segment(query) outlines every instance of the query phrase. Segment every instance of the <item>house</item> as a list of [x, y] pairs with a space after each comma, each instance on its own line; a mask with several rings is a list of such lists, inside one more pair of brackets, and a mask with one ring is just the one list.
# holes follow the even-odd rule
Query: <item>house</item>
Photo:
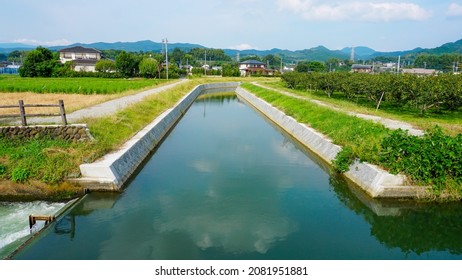
[[434, 69], [418, 68], [411, 68], [409, 69], [402, 69], [402, 73], [412, 74], [419, 75], [434, 75], [438, 72]]
[[373, 66], [371, 65], [365, 65], [357, 64], [353, 64], [351, 68], [351, 71], [357, 73], [372, 73], [373, 71]]
[[244, 61], [239, 64], [239, 69], [242, 77], [243, 76], [252, 76], [253, 74], [262, 75], [273, 75], [273, 71], [271, 69], [267, 69], [265, 63], [255, 60], [247, 60], [245, 61]]
[[80, 46], [76, 46], [72, 47], [59, 50], [60, 58], [61, 63], [65, 63], [71, 61], [73, 66], [72, 66], [74, 71], [80, 71], [95, 72], [96, 62], [101, 59], [101, 51], [93, 48], [87, 48]]

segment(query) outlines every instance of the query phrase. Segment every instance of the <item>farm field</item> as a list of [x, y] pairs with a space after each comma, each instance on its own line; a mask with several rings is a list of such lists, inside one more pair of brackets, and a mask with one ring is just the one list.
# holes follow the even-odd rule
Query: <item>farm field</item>
[[[128, 95], [134, 94], [143, 90], [168, 83], [168, 81], [162, 80], [132, 79], [134, 80], [120, 79], [86, 78], [25, 78], [0, 75], [0, 104], [5, 105], [17, 105], [19, 100], [24, 100], [24, 104], [57, 104], [59, 100], [63, 100], [65, 105], [66, 111], [68, 113], [97, 104]], [[38, 107], [40, 108], [28, 108], [28, 113], [37, 114], [56, 113], [56, 108]], [[1, 114], [10, 114], [17, 113], [17, 109], [2, 109]]]

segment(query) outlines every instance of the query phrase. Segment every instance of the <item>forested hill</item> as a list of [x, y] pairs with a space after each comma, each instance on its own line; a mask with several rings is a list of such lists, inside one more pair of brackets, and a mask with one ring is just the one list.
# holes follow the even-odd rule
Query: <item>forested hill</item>
[[[280, 56], [286, 61], [291, 61], [295, 62], [303, 60], [316, 61], [325, 61], [331, 58], [337, 58], [343, 60], [350, 58], [351, 48], [348, 47], [341, 50], [331, 50], [323, 46], [320, 46], [307, 49], [293, 51], [274, 48], [269, 50], [246, 50], [224, 49], [225, 53], [234, 58], [239, 54], [241, 58], [247, 56], [255, 55], [262, 57], [270, 54]], [[355, 47], [355, 59], [368, 59], [381, 56], [386, 57], [392, 57], [423, 54], [440, 54], [453, 53], [462, 54], [462, 39], [455, 42], [447, 43], [435, 48], [416, 48], [412, 50], [389, 52], [378, 52], [370, 48], [361, 46]], [[101, 50], [122, 50], [134, 52], [145, 51], [150, 51], [159, 52], [163, 50], [163, 43], [146, 40], [135, 42], [116, 42], [112, 43], [100, 42], [88, 44], [77, 43], [66, 46], [58, 46], [50, 47], [51, 50], [57, 50], [68, 47], [79, 45], [94, 48]], [[16, 50], [28, 50], [36, 48], [34, 46], [10, 43], [0, 43], [0, 53], [6, 54]], [[184, 51], [189, 51], [194, 48], [207, 48], [199, 44], [183, 43], [169, 43], [168, 46], [169, 51], [178, 48]]]

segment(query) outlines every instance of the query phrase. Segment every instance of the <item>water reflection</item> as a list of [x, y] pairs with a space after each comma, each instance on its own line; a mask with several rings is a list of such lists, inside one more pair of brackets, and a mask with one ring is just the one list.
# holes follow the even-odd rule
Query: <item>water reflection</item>
[[406, 255], [413, 253], [417, 256], [437, 251], [444, 252], [460, 256], [454, 258], [461, 258], [462, 250], [462, 208], [460, 202], [440, 204], [434, 203], [418, 203], [410, 201], [378, 200], [367, 198], [365, 194], [360, 191], [354, 186], [337, 176], [330, 177], [330, 183], [340, 201], [341, 201], [350, 209], [362, 217], [370, 225], [371, 233], [377, 240], [388, 248], [398, 248]]

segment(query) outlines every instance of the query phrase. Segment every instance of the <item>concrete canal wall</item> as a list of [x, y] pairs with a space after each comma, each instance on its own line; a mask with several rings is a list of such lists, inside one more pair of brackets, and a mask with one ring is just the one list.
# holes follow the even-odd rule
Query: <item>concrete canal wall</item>
[[[341, 151], [341, 147], [333, 143], [330, 139], [311, 128], [303, 124], [299, 123], [291, 117], [286, 115], [281, 111], [270, 104], [241, 88], [237, 88], [236, 92], [238, 96], [246, 101], [283, 129], [329, 164], [336, 157], [337, 153]], [[410, 186], [406, 186], [406, 180], [405, 176], [391, 174], [382, 169], [377, 166], [363, 162], [355, 162], [345, 174], [345, 176], [356, 184], [370, 196], [376, 198], [413, 198], [425, 196], [427, 188]]]
[[89, 189], [104, 190], [118, 190], [122, 188], [124, 184], [136, 170], [143, 161], [154, 149], [161, 141], [199, 95], [209, 92], [221, 92], [230, 91], [234, 92], [239, 83], [216, 83], [200, 85], [195, 88], [179, 101], [174, 107], [167, 110], [159, 116], [127, 142], [117, 151], [109, 154], [94, 163], [86, 164], [82, 164], [80, 167], [82, 178], [76, 180], [77, 182]]
[[[120, 190], [130, 177], [173, 127], [199, 95], [208, 92], [226, 92], [235, 91], [238, 97], [246, 101], [252, 106], [262, 113], [329, 164], [342, 148], [320, 133], [288, 116], [270, 104], [239, 87], [239, 83], [217, 83], [200, 85], [195, 88], [178, 102], [173, 108], [169, 109], [163, 113], [126, 143], [117, 151], [107, 155], [92, 164], [82, 164], [80, 167], [82, 178], [76, 180], [81, 184], [89, 189], [102, 190]], [[391, 174], [374, 165], [362, 162], [355, 162], [345, 174], [347, 178], [356, 184], [370, 196], [374, 198], [411, 198], [422, 197], [426, 195], [426, 188], [406, 186], [406, 177]]]

